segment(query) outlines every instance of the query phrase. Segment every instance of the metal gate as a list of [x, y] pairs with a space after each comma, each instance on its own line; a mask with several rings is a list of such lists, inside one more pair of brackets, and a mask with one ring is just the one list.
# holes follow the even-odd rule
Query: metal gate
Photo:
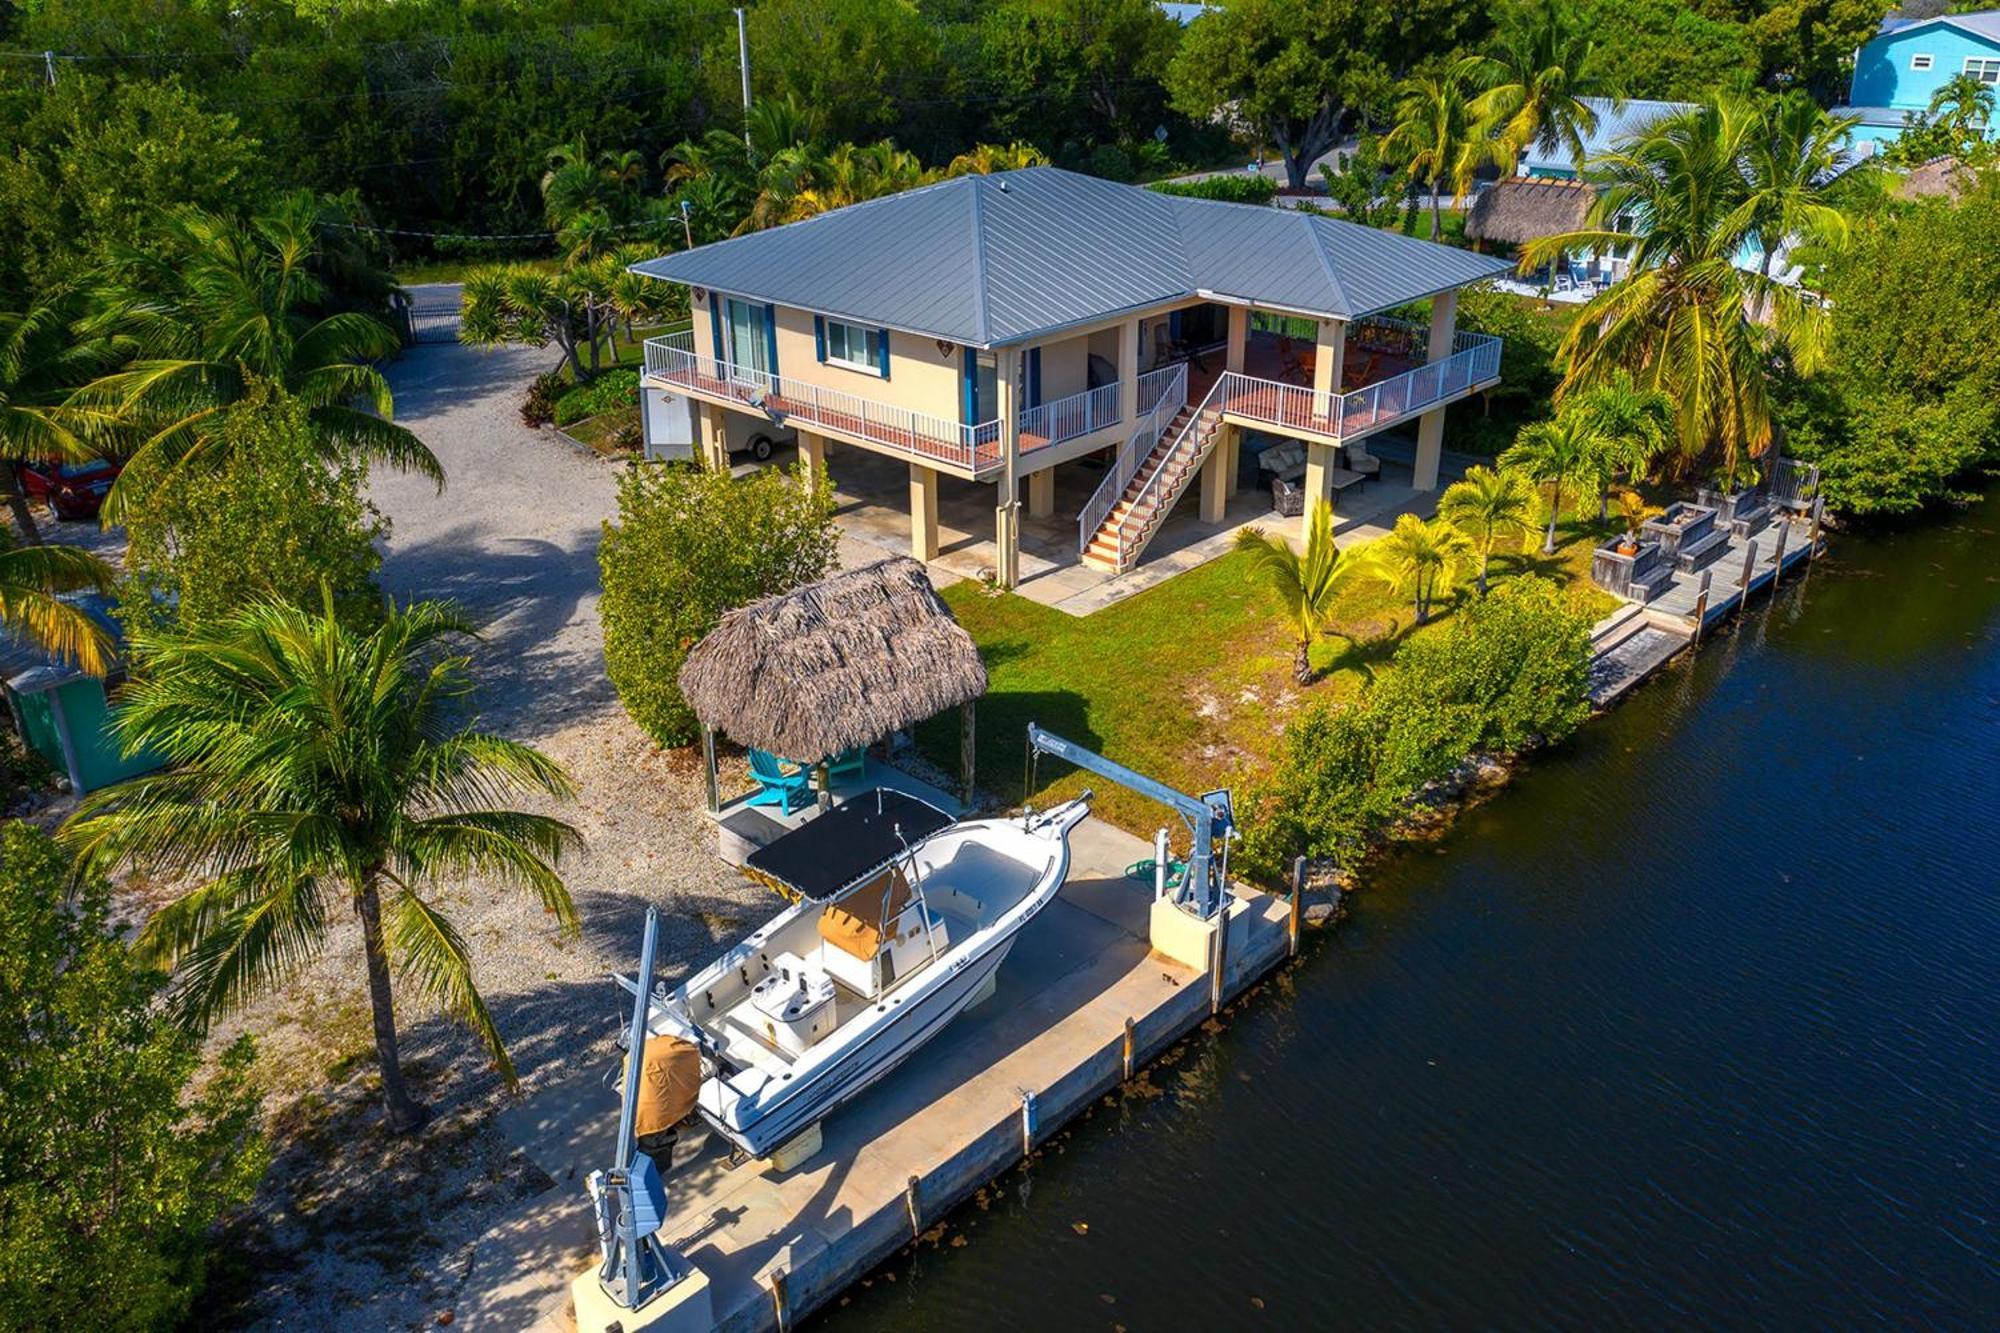
[[413, 301], [405, 311], [406, 342], [416, 344], [456, 342], [458, 335], [461, 309], [459, 295], [455, 290], [449, 297], [424, 296]]

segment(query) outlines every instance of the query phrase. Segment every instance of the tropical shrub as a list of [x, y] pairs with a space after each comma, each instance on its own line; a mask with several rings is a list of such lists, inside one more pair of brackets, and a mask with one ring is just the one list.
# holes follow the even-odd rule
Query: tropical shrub
[[1935, 200], [1880, 216], [1858, 228], [1853, 249], [1826, 274], [1834, 330], [1828, 369], [1809, 380], [1781, 379], [1778, 395], [1785, 453], [1820, 464], [1825, 499], [1832, 508], [1854, 515], [1900, 515], [1971, 489], [1965, 478], [2000, 460], [2000, 365], [1991, 354], [1991, 312], [2000, 295], [2000, 184], [1989, 180], [1958, 206]]
[[618, 408], [634, 406], [638, 401], [639, 376], [637, 370], [626, 369], [608, 372], [584, 384], [568, 389], [554, 405], [553, 419], [556, 426], [565, 426]]
[[1426, 785], [1448, 777], [1474, 752], [1515, 750], [1535, 740], [1556, 741], [1570, 734], [1588, 715], [1589, 622], [1552, 582], [1526, 577], [1511, 582], [1463, 610], [1450, 625], [1411, 641], [1397, 653], [1392, 667], [1350, 707], [1314, 704], [1293, 717], [1280, 742], [1272, 771], [1249, 788], [1243, 862], [1248, 873], [1275, 879], [1293, 854], [1350, 859], [1410, 810], [1412, 800]]
[[274, 599], [293, 605], [315, 606], [328, 586], [345, 614], [364, 621], [378, 612], [380, 596], [372, 579], [381, 559], [375, 542], [387, 534], [388, 523], [364, 497], [366, 466], [351, 454], [329, 458], [315, 447], [305, 406], [273, 384], [259, 383], [246, 400], [225, 412], [215, 430], [217, 464], [207, 469], [179, 469], [167, 474], [127, 511], [127, 579], [119, 611], [128, 624], [155, 624], [171, 615], [187, 626], [207, 625], [256, 601]]
[[1153, 183], [1149, 188], [1161, 193], [1228, 202], [1255, 204], [1269, 204], [1277, 193], [1277, 181], [1261, 173], [1253, 174], [1247, 172], [1213, 175], [1190, 181], [1163, 181]]
[[531, 428], [549, 424], [555, 420], [557, 403], [565, 388], [565, 383], [558, 372], [549, 372], [538, 376], [532, 381], [520, 411], [522, 421]]
[[209, 1230], [223, 1213], [249, 1199], [269, 1159], [257, 1127], [259, 1106], [244, 1077], [253, 1054], [248, 1037], [231, 1046], [197, 1091], [201, 1043], [154, 1008], [161, 977], [138, 963], [109, 914], [107, 885], [100, 877], [75, 877], [70, 859], [49, 836], [19, 821], [0, 830], [0, 1041], [0, 1326], [11, 1328], [139, 1329], [175, 1327], [187, 1317], [202, 1288]]
[[831, 488], [822, 473], [813, 481], [772, 468], [738, 481], [727, 473], [676, 465], [642, 465], [631, 468], [620, 481], [617, 522], [606, 523], [599, 554], [603, 591], [601, 602], [607, 672], [621, 700], [640, 729], [662, 746], [685, 745], [696, 739], [697, 723], [678, 688], [678, 670], [687, 653], [727, 610], [822, 577], [834, 564], [838, 537]]

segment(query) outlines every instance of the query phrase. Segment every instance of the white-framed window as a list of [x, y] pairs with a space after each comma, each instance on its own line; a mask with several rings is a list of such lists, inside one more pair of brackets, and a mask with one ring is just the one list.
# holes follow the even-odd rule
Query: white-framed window
[[1933, 69], [1934, 59], [1933, 55], [1926, 53], [1919, 53], [1911, 55], [1909, 69], [1914, 72], [1923, 72]]
[[1970, 75], [1982, 83], [1991, 86], [2000, 84], [2000, 57], [1968, 57], [1964, 59], [1963, 73]]
[[882, 351], [880, 330], [828, 318], [824, 322], [825, 361], [873, 374], [881, 375]]

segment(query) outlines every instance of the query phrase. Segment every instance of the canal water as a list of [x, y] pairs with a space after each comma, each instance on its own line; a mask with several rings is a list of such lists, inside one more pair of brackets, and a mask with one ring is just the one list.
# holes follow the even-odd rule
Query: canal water
[[1439, 846], [1374, 868], [1344, 927], [1153, 1078], [1159, 1092], [1099, 1108], [986, 1202], [959, 1210], [941, 1241], [891, 1263], [823, 1322], [834, 1329], [1054, 1328], [1855, 1326], [1993, 1327], [2000, 1322], [2000, 492], [1960, 518], [1882, 539], [1844, 535], [1814, 572], [1528, 769]]

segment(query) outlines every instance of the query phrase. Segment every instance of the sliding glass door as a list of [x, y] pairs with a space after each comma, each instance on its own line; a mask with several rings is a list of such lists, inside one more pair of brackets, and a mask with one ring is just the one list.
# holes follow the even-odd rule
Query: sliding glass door
[[771, 330], [766, 306], [731, 298], [726, 303], [726, 329], [728, 360], [733, 372], [755, 372], [738, 375], [741, 379], [758, 382], [772, 371], [770, 363]]

